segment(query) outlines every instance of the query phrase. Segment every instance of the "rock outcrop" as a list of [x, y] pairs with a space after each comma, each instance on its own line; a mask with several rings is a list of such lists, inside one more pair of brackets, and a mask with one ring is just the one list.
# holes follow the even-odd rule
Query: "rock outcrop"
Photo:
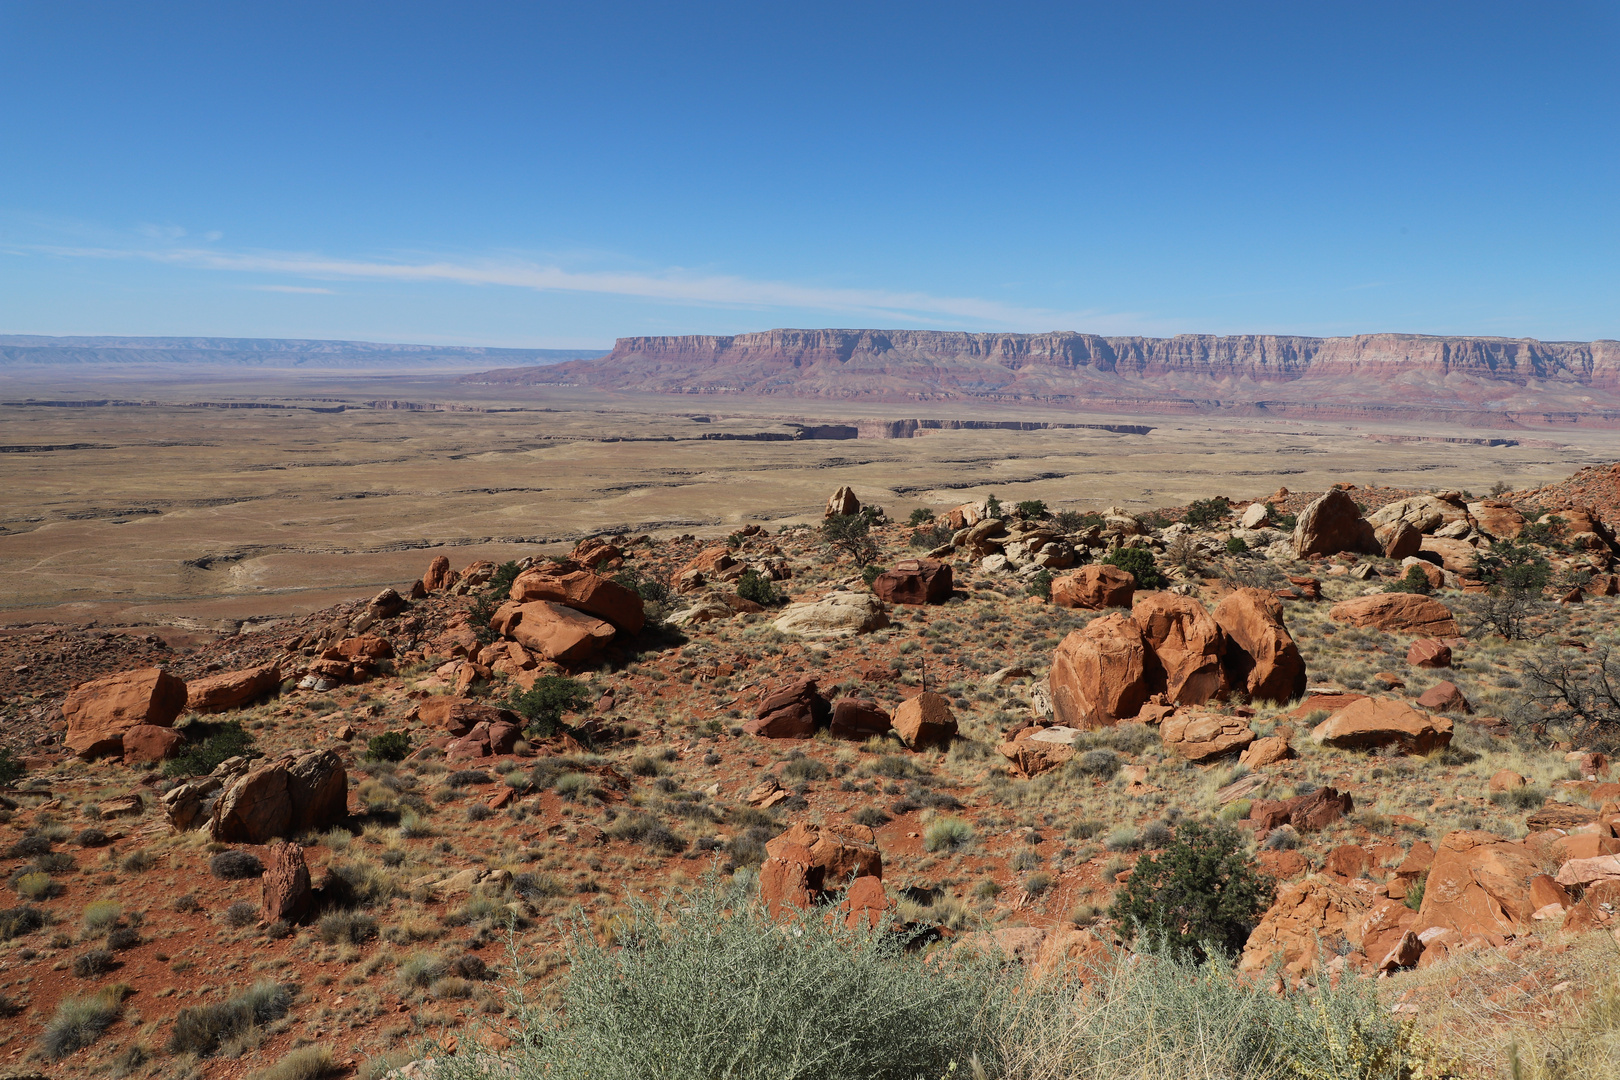
[[820, 694], [815, 678], [806, 678], [786, 685], [762, 697], [754, 718], [743, 726], [746, 733], [765, 738], [810, 738], [818, 728], [829, 724], [832, 712], [831, 704]]
[[1255, 740], [1255, 734], [1241, 718], [1216, 714], [1178, 713], [1162, 721], [1160, 728], [1161, 739], [1166, 747], [1190, 761], [1201, 764], [1241, 751]]
[[1461, 831], [1448, 833], [1441, 841], [1430, 866], [1415, 931], [1422, 938], [1431, 930], [1447, 930], [1459, 935], [1477, 934], [1510, 936], [1526, 933], [1532, 928], [1530, 882], [1539, 872], [1538, 862], [1525, 844], [1480, 831]]
[[536, 567], [519, 574], [510, 587], [509, 598], [519, 604], [543, 601], [558, 604], [611, 623], [615, 628], [629, 634], [640, 633], [645, 623], [644, 604], [639, 594], [605, 577], [583, 570], [561, 573], [542, 567]]

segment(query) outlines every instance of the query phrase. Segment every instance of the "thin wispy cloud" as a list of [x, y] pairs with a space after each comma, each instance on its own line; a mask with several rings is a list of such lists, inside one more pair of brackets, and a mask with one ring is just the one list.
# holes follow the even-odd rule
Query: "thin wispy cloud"
[[[969, 325], [1031, 330], [1139, 324], [1137, 315], [1091, 311], [1053, 311], [970, 297], [942, 297], [923, 292], [824, 287], [692, 272], [677, 268], [657, 272], [583, 271], [518, 259], [434, 259], [418, 261], [331, 257], [314, 254], [275, 252], [231, 252], [207, 247], [53, 247], [36, 249], [61, 257], [138, 260], [223, 272], [274, 275], [317, 280], [346, 280], [500, 286], [547, 292], [570, 292], [639, 298], [681, 305], [741, 308], [810, 310], [904, 321], [923, 317]], [[269, 291], [321, 291], [300, 286], [258, 286]]]

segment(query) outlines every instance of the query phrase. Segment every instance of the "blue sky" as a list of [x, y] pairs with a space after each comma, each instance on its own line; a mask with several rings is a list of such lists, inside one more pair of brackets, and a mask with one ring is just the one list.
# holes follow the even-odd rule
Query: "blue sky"
[[130, 3], [0, 0], [0, 333], [290, 336], [552, 347], [604, 346], [622, 334], [735, 332], [779, 326], [865, 326], [1118, 333], [1410, 331], [1583, 339], [1620, 336], [1620, 11], [1617, 3], [1095, 4], [592, 4]]

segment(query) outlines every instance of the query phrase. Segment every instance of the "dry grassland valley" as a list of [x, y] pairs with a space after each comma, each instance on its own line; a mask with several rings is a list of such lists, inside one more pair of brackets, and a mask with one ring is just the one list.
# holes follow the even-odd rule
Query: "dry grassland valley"
[[[0, 422], [0, 1078], [192, 1078], [918, 1080], [1593, 1080], [1620, 1075], [1620, 440], [1603, 397], [1613, 344], [1503, 344], [1497, 339], [1183, 339], [863, 337], [784, 331], [725, 339], [626, 339], [607, 357], [457, 354], [448, 369], [192, 367], [180, 345], [143, 365], [68, 353], [5, 367]], [[808, 381], [777, 393], [795, 363]]]

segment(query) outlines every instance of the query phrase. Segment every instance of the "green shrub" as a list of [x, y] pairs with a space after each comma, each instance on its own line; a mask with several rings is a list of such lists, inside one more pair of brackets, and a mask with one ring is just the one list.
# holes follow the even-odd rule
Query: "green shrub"
[[168, 1045], [171, 1052], [195, 1054], [200, 1057], [212, 1056], [224, 1042], [246, 1035], [250, 1030], [281, 1018], [290, 1008], [293, 996], [291, 987], [265, 981], [257, 983], [247, 990], [221, 1003], [181, 1009], [175, 1018]]
[[562, 798], [568, 801], [582, 801], [596, 794], [595, 779], [590, 774], [571, 772], [557, 777], [551, 788]]
[[249, 733], [235, 720], [216, 725], [194, 722], [185, 730], [189, 740], [201, 735], [201, 741], [194, 742], [184, 753], [164, 763], [163, 775], [173, 778], [206, 775], [228, 758], [253, 753], [254, 741]]
[[507, 706], [526, 720], [528, 731], [538, 737], [546, 738], [555, 734], [563, 713], [579, 709], [589, 702], [591, 696], [587, 687], [578, 680], [564, 676], [547, 675], [539, 677], [528, 691], [512, 690]]
[[935, 515], [925, 507], [918, 507], [913, 509], [906, 524], [915, 529], [933, 522]]
[[51, 1060], [58, 1060], [96, 1041], [118, 1017], [123, 999], [130, 989], [122, 984], [105, 988], [92, 996], [81, 998], [64, 998], [58, 1004], [54, 1015], [42, 1034], [42, 1049]]
[[[890, 928], [846, 928], [842, 922], [806, 912], [783, 934], [745, 893], [724, 894], [711, 882], [707, 889], [661, 909], [636, 900], [616, 936], [620, 947], [599, 942], [582, 919], [570, 939], [568, 972], [556, 1011], [528, 1011], [514, 1074], [560, 1080], [703, 1080], [724, 1077], [734, 1080], [910, 1080], [971, 1076], [975, 1059], [1000, 1074], [994, 1046], [995, 1025], [1012, 984], [999, 970], [965, 952], [907, 952], [907, 939]], [[441, 1059], [445, 1080], [490, 1076], [493, 1063], [463, 1042], [462, 1053]]]
[[1527, 810], [1536, 809], [1544, 805], [1548, 796], [1547, 789], [1532, 785], [1526, 785], [1521, 787], [1504, 791], [1492, 792], [1488, 795], [1490, 803], [1516, 810]]
[[1224, 496], [1218, 496], [1209, 499], [1195, 500], [1181, 518], [1186, 524], [1200, 528], [1212, 525], [1226, 518], [1230, 511], [1230, 502]]
[[411, 751], [411, 740], [407, 733], [395, 730], [389, 730], [368, 739], [366, 755], [370, 760], [396, 762], [403, 760]]
[[1003, 516], [1003, 506], [998, 497], [992, 494], [986, 498], [986, 518], [999, 518]]
[[1427, 870], [1425, 870], [1408, 886], [1403, 902], [1411, 910], [1416, 911], [1420, 909], [1426, 888]]
[[1083, 513], [1071, 510], [1057, 512], [1054, 520], [1056, 525], [1066, 533], [1075, 533], [1104, 524], [1104, 518], [1098, 513]]
[[1129, 572], [1134, 576], [1137, 588], [1145, 590], [1163, 589], [1169, 583], [1158, 568], [1154, 555], [1148, 548], [1118, 548], [1101, 561], [1105, 564], [1112, 565]]
[[399, 965], [396, 977], [401, 985], [410, 988], [426, 988], [447, 973], [448, 966], [440, 957], [429, 953], [415, 953]]
[[1265, 507], [1268, 518], [1277, 529], [1284, 530], [1293, 530], [1297, 524], [1297, 515], [1277, 511], [1273, 504], [1266, 502]]
[[275, 1064], [250, 1075], [249, 1080], [317, 1080], [342, 1072], [331, 1047], [323, 1044], [295, 1048]]
[[376, 919], [369, 915], [350, 912], [334, 912], [321, 917], [318, 926], [318, 933], [322, 941], [327, 945], [342, 944], [359, 945], [378, 937], [378, 924]]
[[83, 934], [87, 937], [99, 936], [117, 925], [123, 914], [121, 905], [113, 901], [95, 901], [86, 906], [81, 916]]
[[0, 941], [8, 941], [33, 932], [44, 926], [45, 922], [44, 912], [27, 904], [17, 908], [0, 910]]
[[1053, 576], [1048, 569], [1042, 568], [1032, 575], [1025, 591], [1026, 595], [1048, 600], [1051, 598], [1051, 592]]
[[[628, 567], [611, 577], [611, 581], [635, 592], [641, 597], [647, 625], [655, 627], [661, 625], [671, 606], [672, 592], [667, 583], [660, 579], [646, 576], [633, 567]], [[728, 543], [734, 540], [734, 535]]]
[[908, 541], [909, 546], [914, 549], [931, 550], [941, 547], [950, 542], [955, 532], [946, 524], [932, 524], [914, 530]]
[[1159, 855], [1140, 859], [1125, 889], [1118, 894], [1111, 912], [1126, 933], [1145, 937], [1151, 945], [1162, 944], [1175, 955], [1205, 959], [1207, 945], [1233, 954], [1241, 949], [1272, 897], [1273, 881], [1255, 871], [1237, 830], [1226, 822], [1208, 826], [1194, 821], [1181, 825], [1173, 841]]
[[72, 969], [75, 976], [82, 978], [97, 978], [110, 972], [117, 966], [114, 954], [108, 949], [93, 949], [74, 958]]
[[57, 886], [50, 874], [40, 871], [28, 871], [17, 876], [14, 881], [14, 886], [17, 892], [26, 899], [35, 900], [44, 900], [56, 894]]
[[604, 831], [612, 838], [639, 843], [656, 851], [671, 855], [680, 853], [686, 849], [687, 841], [648, 814], [635, 813], [621, 816]]
[[857, 566], [864, 566], [873, 562], [878, 555], [878, 545], [870, 536], [871, 518], [864, 514], [833, 515], [824, 520], [821, 527], [822, 540], [837, 554], [848, 556]]
[[950, 852], [959, 850], [970, 844], [974, 838], [974, 832], [969, 823], [961, 819], [952, 817], [941, 817], [934, 819], [926, 828], [923, 836], [925, 849], [931, 852], [942, 851]]
[[769, 578], [750, 567], [737, 581], [736, 590], [739, 597], [768, 608], [778, 606], [786, 602], [787, 598], [786, 594], [775, 586]]
[[1018, 512], [1028, 519], [1037, 520], [1045, 518], [1049, 512], [1044, 500], [1034, 499], [1017, 502], [1015, 506]]
[[830, 771], [823, 763], [816, 759], [808, 757], [798, 757], [787, 762], [783, 769], [783, 776], [790, 779], [813, 781], [826, 779], [831, 775]]
[[1225, 548], [1228, 553], [1234, 555], [1240, 555], [1249, 551], [1249, 546], [1246, 541], [1239, 537], [1232, 536], [1228, 538], [1225, 544]]
[[22, 762], [14, 756], [13, 751], [8, 747], [0, 747], [0, 787], [6, 787], [12, 785], [25, 774], [26, 768]]
[[1384, 587], [1383, 592], [1388, 593], [1407, 593], [1423, 595], [1429, 595], [1432, 591], [1432, 587], [1422, 567], [1413, 565], [1408, 567], [1403, 578]]
[[864, 583], [869, 589], [878, 577], [883, 573], [882, 567], [872, 564], [868, 564], [861, 567], [861, 576]]

